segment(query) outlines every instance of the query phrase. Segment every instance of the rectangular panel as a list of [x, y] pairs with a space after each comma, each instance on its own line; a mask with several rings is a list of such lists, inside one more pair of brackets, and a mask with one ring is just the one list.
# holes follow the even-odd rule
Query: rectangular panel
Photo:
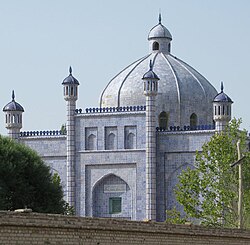
[[113, 193], [122, 192], [126, 192], [126, 184], [107, 184], [105, 185], [104, 186], [104, 193]]

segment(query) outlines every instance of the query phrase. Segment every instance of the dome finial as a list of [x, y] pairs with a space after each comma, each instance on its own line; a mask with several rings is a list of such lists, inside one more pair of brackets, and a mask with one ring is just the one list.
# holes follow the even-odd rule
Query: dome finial
[[15, 99], [15, 94], [13, 89], [12, 91], [12, 101], [16, 100]]
[[221, 82], [221, 92], [223, 92], [224, 88], [223, 82]]
[[70, 65], [69, 70], [70, 76], [72, 73], [72, 67]]
[[152, 72], [153, 69], [153, 64], [151, 58], [150, 60], [149, 67]]
[[161, 15], [161, 10], [159, 10], [159, 24], [161, 24], [161, 18], [162, 20]]

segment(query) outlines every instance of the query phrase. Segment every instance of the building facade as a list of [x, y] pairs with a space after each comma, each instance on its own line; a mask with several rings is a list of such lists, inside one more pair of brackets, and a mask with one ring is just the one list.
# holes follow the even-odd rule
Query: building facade
[[222, 130], [231, 118], [231, 107], [232, 101], [224, 92], [223, 84], [220, 93], [196, 70], [171, 53], [172, 36], [169, 31], [161, 22], [161, 16], [159, 16], [159, 23], [151, 29], [148, 36], [149, 54], [132, 63], [115, 76], [106, 86], [100, 96], [99, 107], [95, 108], [77, 109], [76, 104], [78, 97], [78, 87], [80, 83], [74, 78], [71, 67], [68, 76], [63, 80], [62, 85], [64, 89], [63, 95], [66, 102], [66, 112], [67, 116], [66, 133], [59, 131], [43, 131], [21, 132], [23, 107], [16, 102], [13, 94], [12, 101], [4, 107], [6, 126], [10, 137], [27, 145], [36, 151], [52, 169], [60, 175], [63, 185], [67, 202], [75, 207], [77, 216], [112, 217], [124, 219], [139, 220], [147, 219], [151, 220], [164, 221], [166, 217], [166, 210], [177, 206], [174, 195], [174, 188], [178, 180], [177, 176], [183, 169], [194, 164], [196, 151], [217, 131]]

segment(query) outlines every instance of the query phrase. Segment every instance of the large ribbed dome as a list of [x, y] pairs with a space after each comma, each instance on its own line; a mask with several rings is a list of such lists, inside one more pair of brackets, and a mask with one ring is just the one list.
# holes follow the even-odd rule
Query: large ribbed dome
[[124, 69], [113, 78], [102, 92], [100, 99], [100, 107], [108, 107], [131, 106], [145, 105], [145, 97], [143, 93], [143, 85], [142, 78], [148, 68], [151, 59], [153, 63], [153, 70], [159, 78], [159, 91], [156, 98], [157, 112], [158, 116], [163, 111], [167, 112], [169, 119], [169, 126], [182, 126], [190, 124], [190, 116], [195, 113], [198, 119], [198, 124], [212, 124], [212, 102], [217, 93], [214, 87], [198, 72], [180, 59], [170, 54], [170, 39], [168, 34], [165, 38], [157, 36], [154, 39], [153, 35], [149, 41], [151, 53], [148, 55], [136, 61]]

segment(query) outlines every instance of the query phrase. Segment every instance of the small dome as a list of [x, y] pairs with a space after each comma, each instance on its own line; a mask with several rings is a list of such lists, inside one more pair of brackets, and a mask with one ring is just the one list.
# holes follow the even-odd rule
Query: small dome
[[24, 112], [24, 108], [18, 103], [15, 101], [15, 95], [13, 90], [12, 95], [12, 101], [7, 104], [3, 109], [4, 112], [9, 111], [20, 111]]
[[70, 84], [75, 84], [79, 85], [79, 83], [77, 79], [73, 77], [72, 73], [72, 69], [70, 66], [69, 70], [69, 74], [70, 72], [69, 76], [64, 79], [62, 83], [63, 85]]
[[150, 70], [143, 75], [142, 80], [160, 80], [157, 75], [153, 72], [152, 67], [153, 69], [152, 60], [150, 60]]
[[159, 23], [151, 29], [148, 36], [148, 40], [154, 39], [157, 38], [166, 38], [172, 40], [172, 36], [168, 29], [163, 25], [161, 23], [161, 15], [159, 15]]
[[224, 102], [233, 103], [232, 99], [226, 94], [223, 92], [224, 86], [223, 88], [223, 83], [221, 83], [221, 92], [215, 96], [213, 102]]

